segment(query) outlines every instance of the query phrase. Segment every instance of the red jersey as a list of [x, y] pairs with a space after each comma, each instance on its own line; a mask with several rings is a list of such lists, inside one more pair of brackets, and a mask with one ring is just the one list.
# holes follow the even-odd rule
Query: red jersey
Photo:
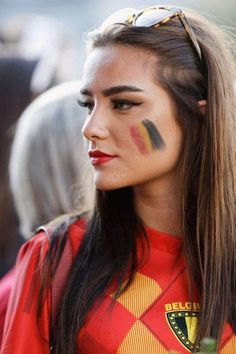
[[[200, 309], [197, 291], [193, 290], [193, 301], [189, 301], [187, 273], [181, 250], [181, 240], [149, 228], [146, 228], [150, 243], [150, 252], [138, 270], [131, 286], [116, 302], [114, 306], [110, 306], [112, 299], [112, 288], [108, 293], [101, 305], [92, 309], [88, 315], [84, 325], [78, 336], [78, 351], [82, 354], [132, 354], [168, 354], [168, 350], [175, 350], [183, 354], [190, 353], [193, 346], [194, 336], [198, 315]], [[24, 245], [19, 254], [16, 268], [18, 273], [16, 282], [12, 291], [6, 319], [2, 349], [1, 354], [24, 354], [29, 351], [35, 354], [49, 354], [49, 328], [51, 308], [51, 295], [49, 291], [42, 310], [42, 315], [37, 326], [36, 315], [39, 285], [36, 269], [40, 269], [48, 247], [48, 240], [42, 232]], [[220, 354], [232, 354], [236, 352], [236, 338], [230, 326], [226, 325], [223, 333]], [[70, 227], [69, 234], [73, 256], [77, 253], [84, 231], [81, 223], [77, 222]]]
[[14, 269], [11, 269], [2, 279], [1, 277], [0, 284], [0, 346], [1, 348], [1, 343], [3, 331], [3, 329], [6, 313], [7, 306], [9, 299], [11, 288], [14, 281], [15, 273]]

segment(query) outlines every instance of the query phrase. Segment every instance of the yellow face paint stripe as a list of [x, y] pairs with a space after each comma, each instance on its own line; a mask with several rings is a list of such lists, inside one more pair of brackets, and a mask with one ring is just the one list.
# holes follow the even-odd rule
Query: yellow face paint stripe
[[137, 128], [140, 135], [148, 151], [151, 152], [153, 150], [150, 138], [148, 133], [146, 129], [142, 124], [143, 123], [141, 123], [137, 125]]

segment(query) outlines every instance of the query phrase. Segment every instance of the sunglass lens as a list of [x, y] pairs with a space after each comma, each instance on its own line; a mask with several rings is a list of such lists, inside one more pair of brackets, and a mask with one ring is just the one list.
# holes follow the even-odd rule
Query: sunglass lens
[[150, 27], [161, 22], [167, 18], [171, 15], [171, 12], [165, 9], [156, 9], [152, 8], [154, 9], [148, 9], [140, 13], [135, 20], [135, 24], [136, 26], [145, 27]]
[[109, 16], [102, 24], [101, 29], [103, 30], [110, 26], [116, 23], [126, 23], [130, 17], [136, 13], [136, 10], [131, 8], [126, 8], [118, 11]]

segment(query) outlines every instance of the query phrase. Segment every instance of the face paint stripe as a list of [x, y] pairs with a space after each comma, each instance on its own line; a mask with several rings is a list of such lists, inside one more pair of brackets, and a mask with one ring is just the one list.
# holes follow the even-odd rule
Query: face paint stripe
[[131, 126], [130, 129], [130, 134], [137, 146], [139, 150], [142, 154], [148, 154], [148, 151], [146, 146], [143, 141], [142, 137], [141, 137], [139, 132], [136, 126]]
[[145, 142], [146, 147], [150, 153], [153, 149], [150, 139], [149, 135], [146, 129], [142, 124], [143, 123], [141, 123], [137, 125], [137, 128], [139, 132], [141, 137], [142, 137], [144, 144]]
[[149, 136], [153, 149], [163, 149], [165, 146], [165, 144], [159, 132], [154, 124], [154, 123], [147, 119], [146, 119], [142, 121], [143, 126], [145, 127], [149, 135]]

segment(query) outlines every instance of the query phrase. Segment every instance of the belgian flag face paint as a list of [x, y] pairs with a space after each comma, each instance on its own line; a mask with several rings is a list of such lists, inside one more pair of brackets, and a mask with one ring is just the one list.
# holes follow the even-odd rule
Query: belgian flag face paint
[[150, 153], [154, 150], [160, 149], [164, 149], [165, 148], [165, 144], [163, 138], [162, 138], [160, 133], [153, 122], [147, 119], [145, 119], [139, 123], [130, 127], [130, 134], [133, 140], [142, 154], [146, 155]]

